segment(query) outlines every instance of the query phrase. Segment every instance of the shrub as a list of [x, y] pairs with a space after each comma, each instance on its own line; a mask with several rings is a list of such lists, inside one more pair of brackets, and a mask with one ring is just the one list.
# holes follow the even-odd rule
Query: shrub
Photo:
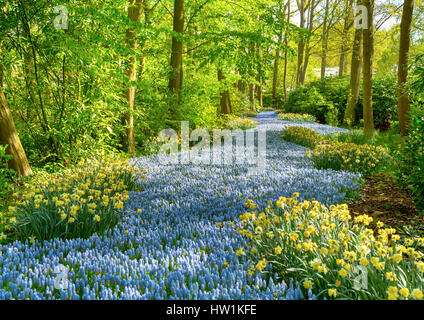
[[415, 202], [420, 210], [424, 210], [424, 111], [421, 110], [412, 115], [409, 127], [410, 132], [406, 140], [401, 147], [397, 156], [399, 171], [398, 176], [400, 183], [414, 193], [415, 197]]
[[327, 207], [316, 201], [299, 202], [297, 198], [300, 194], [294, 194], [292, 198], [281, 198], [274, 203], [268, 202], [268, 206], [263, 210], [258, 209], [251, 199], [244, 205], [253, 210], [240, 216], [241, 222], [240, 234], [246, 236], [252, 244], [249, 257], [253, 261], [249, 273], [264, 272], [278, 275], [281, 280], [295, 279], [303, 287], [305, 295], [315, 294], [318, 298], [365, 299], [422, 299], [424, 286], [424, 269], [423, 254], [416, 249], [424, 246], [424, 238], [410, 239], [400, 242], [400, 236], [396, 234], [394, 229], [384, 228], [381, 222], [376, 223], [376, 232], [368, 227], [373, 219], [366, 215], [358, 216], [353, 219], [346, 204]]
[[243, 114], [244, 117], [248, 117], [253, 118], [257, 116], [258, 114], [257, 112], [253, 111], [245, 111]]
[[313, 151], [309, 151], [307, 154], [311, 159], [317, 169], [326, 169], [341, 170], [353, 172], [360, 172], [366, 175], [370, 174], [381, 168], [388, 163], [389, 156], [386, 149], [380, 146], [366, 145], [358, 145], [354, 143], [348, 143], [333, 141], [324, 141], [317, 145]]
[[332, 102], [327, 101], [321, 93], [314, 87], [298, 87], [290, 92], [287, 102], [285, 106], [285, 111], [290, 113], [309, 114], [315, 116], [318, 121], [322, 123], [326, 122], [326, 117], [329, 119], [333, 119], [336, 111]]
[[73, 238], [87, 238], [95, 232], [101, 234], [112, 227], [118, 222], [119, 214], [128, 196], [128, 191], [135, 188], [134, 179], [136, 174], [143, 177], [142, 172], [135, 168], [130, 167], [128, 162], [114, 159], [83, 161], [72, 170], [68, 170], [61, 175], [50, 176], [48, 181], [33, 187], [23, 195], [23, 202], [10, 210], [15, 216], [12, 228], [17, 238], [23, 240], [29, 239], [33, 242], [36, 238], [41, 241], [56, 238], [68, 239]]
[[302, 122], [316, 122], [316, 118], [312, 115], [308, 114], [304, 114], [284, 113], [279, 113], [278, 115], [278, 119], [281, 120], [285, 121]]
[[302, 127], [296, 126], [291, 126], [282, 131], [281, 138], [289, 142], [295, 143], [305, 147], [313, 149], [321, 140], [321, 136], [316, 132], [310, 129]]

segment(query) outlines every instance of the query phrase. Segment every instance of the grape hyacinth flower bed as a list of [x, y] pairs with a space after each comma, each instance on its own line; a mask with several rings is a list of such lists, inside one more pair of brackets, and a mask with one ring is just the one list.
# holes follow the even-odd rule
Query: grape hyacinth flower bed
[[[246, 211], [244, 205], [249, 198], [262, 206], [283, 196], [288, 197], [299, 191], [301, 199], [315, 199], [327, 205], [341, 202], [345, 197], [345, 191], [358, 189], [358, 174], [329, 170], [317, 170], [305, 155], [306, 148], [285, 141], [280, 138], [282, 128], [288, 125], [304, 126], [324, 135], [344, 130], [313, 123], [300, 123], [279, 121], [275, 112], [263, 112], [254, 119], [259, 122], [257, 130], [267, 130], [267, 169], [263, 175], [249, 176], [245, 165], [185, 165], [181, 164], [169, 165], [161, 164], [157, 155], [132, 160], [133, 165], [146, 170], [146, 180], [139, 181], [143, 191], [129, 193], [130, 198], [125, 204], [123, 218], [114, 229], [108, 231], [102, 236], [95, 234], [88, 239], [54, 240], [41, 242], [17, 242], [0, 246], [0, 299], [244, 299], [300, 299], [305, 298], [296, 282], [281, 283], [258, 272], [251, 276], [248, 271], [251, 264], [239, 249], [247, 247], [246, 239], [237, 232], [235, 227], [239, 216]], [[58, 265], [63, 265], [67, 275], [61, 279], [64, 285], [62, 289], [55, 289]]]

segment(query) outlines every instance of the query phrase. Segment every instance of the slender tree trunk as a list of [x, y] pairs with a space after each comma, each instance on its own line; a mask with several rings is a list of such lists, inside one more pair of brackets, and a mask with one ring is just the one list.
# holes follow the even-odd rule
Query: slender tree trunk
[[24, 150], [21, 144], [14, 122], [13, 118], [7, 104], [6, 98], [3, 92], [2, 87], [0, 87], [0, 144], [8, 146], [6, 150], [7, 154], [14, 156], [8, 163], [9, 168], [15, 170], [18, 176], [28, 176], [32, 174], [32, 171], [29, 164]]
[[123, 123], [125, 127], [126, 131], [123, 141], [124, 146], [128, 146], [128, 153], [135, 153], [134, 124], [134, 108], [136, 87], [133, 83], [137, 78], [137, 59], [135, 53], [138, 47], [136, 36], [137, 26], [134, 24], [140, 22], [144, 0], [131, 0], [128, 7], [128, 17], [133, 24], [126, 30], [126, 37], [127, 45], [133, 52], [127, 59], [127, 70], [126, 77], [130, 83], [126, 95], [128, 105], [128, 109], [123, 118]]
[[[284, 101], [286, 104], [287, 100], [287, 77], [288, 57], [288, 34], [286, 30], [284, 38], [285, 49], [284, 62], [283, 85], [284, 97]], [[287, 23], [290, 23], [291, 9], [291, 0], [288, 0], [287, 5], [288, 10], [287, 13]]]
[[259, 107], [263, 107], [263, 94], [262, 79], [260, 75], [259, 73], [257, 77], [257, 82], [261, 84], [256, 86], [256, 91], [257, 95], [258, 105]]
[[[220, 113], [225, 114], [231, 114], [232, 112], [231, 102], [230, 97], [230, 93], [228, 89], [226, 89], [221, 92], [220, 107], [221, 105]], [[223, 75], [222, 69], [218, 69], [218, 81], [222, 83], [225, 79], [225, 77]]]
[[[310, 49], [310, 36], [309, 36], [305, 44], [306, 50], [305, 48], [304, 59], [303, 68], [302, 68], [300, 76], [300, 85], [304, 85], [306, 78], [307, 71], [309, 60], [311, 47]], [[313, 30], [313, 26], [314, 12], [316, 6], [315, 4], [315, 0], [311, 0], [310, 4], [309, 5], [309, 10], [308, 16], [309, 14], [308, 21], [308, 29], [311, 34]]]
[[361, 29], [356, 29], [355, 34], [352, 53], [351, 69], [350, 78], [350, 87], [347, 105], [345, 112], [344, 119], [344, 124], [351, 126], [354, 124], [356, 116], [355, 111], [358, 101], [359, 93], [360, 89], [360, 85], [362, 66], [362, 35], [363, 33]]
[[373, 103], [372, 96], [373, 63], [374, 45], [374, 29], [373, 20], [374, 10], [374, 0], [364, 0], [363, 2], [365, 7], [367, 8], [368, 16], [368, 28], [363, 30], [363, 58], [364, 62], [363, 69], [363, 105], [364, 127], [364, 134], [367, 136], [373, 136], [375, 128], [374, 127], [373, 111], [372, 106]]
[[255, 98], [255, 84], [249, 84], [249, 100], [251, 104], [251, 109], [252, 111], [256, 111]]
[[353, 0], [349, 0], [347, 1], [346, 2], [345, 13], [345, 17], [342, 34], [342, 39], [340, 51], [339, 66], [339, 76], [343, 76], [345, 74], [346, 64], [346, 55], [348, 51], [348, 47], [346, 39], [348, 38], [350, 27], [351, 29], [351, 21]]
[[[276, 108], [278, 107], [277, 95], [277, 91], [279, 75], [279, 66], [280, 54], [280, 50], [281, 49], [277, 48], [275, 56], [274, 65], [273, 79], [272, 94], [273, 107]], [[280, 34], [279, 39], [279, 43], [283, 42], [282, 41], [282, 37]]]
[[[181, 94], [182, 85], [183, 81], [183, 45], [182, 40], [174, 36], [172, 39], [171, 67], [171, 73], [169, 79], [169, 90], [179, 98]], [[174, 0], [173, 31], [179, 34], [180, 38], [183, 34], [184, 30], [184, 0]]]
[[[298, 44], [298, 57], [297, 68], [296, 85], [299, 85], [301, 82], [303, 66], [304, 53], [305, 43], [305, 39], [301, 38]], [[305, 22], [305, 7], [304, 0], [300, 0], [300, 3], [298, 0], [298, 6], [300, 17], [300, 28], [304, 28]]]
[[408, 80], [408, 62], [409, 58], [410, 36], [414, 4], [414, 0], [404, 0], [403, 12], [402, 17], [400, 33], [399, 64], [398, 62], [398, 105], [399, 127], [402, 135], [407, 135], [408, 131], [409, 101], [409, 95], [407, 86]]
[[325, 5], [325, 9], [323, 25], [322, 43], [321, 66], [321, 79], [324, 79], [325, 77], [327, 62], [328, 41], [328, 34], [327, 25], [329, 10], [329, 0], [326, 0]]

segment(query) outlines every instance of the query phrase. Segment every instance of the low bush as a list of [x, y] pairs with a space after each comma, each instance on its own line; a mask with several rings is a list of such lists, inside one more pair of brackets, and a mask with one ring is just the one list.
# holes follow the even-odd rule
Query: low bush
[[6, 150], [7, 146], [4, 146], [0, 145], [0, 199], [6, 196], [7, 191], [10, 190], [11, 186], [11, 177], [15, 174], [14, 170], [8, 169], [8, 160], [12, 158], [12, 156], [6, 154]]
[[44, 182], [32, 187], [22, 195], [22, 202], [15, 207], [10, 207], [9, 211], [13, 216], [10, 221], [13, 232], [17, 239], [35, 241], [36, 239], [41, 241], [56, 238], [68, 239], [75, 238], [87, 238], [94, 233], [100, 234], [116, 225], [125, 201], [128, 199], [128, 191], [135, 189], [135, 176], [143, 177], [143, 172], [130, 166], [128, 161], [108, 158], [103, 160], [90, 160], [84, 161], [74, 168], [57, 175], [49, 175]]
[[302, 285], [305, 295], [310, 296], [314, 293], [318, 298], [337, 299], [414, 299], [419, 300], [423, 299], [424, 281], [424, 266], [422, 249], [424, 245], [424, 238], [401, 240], [393, 228], [384, 228], [383, 223], [377, 222], [374, 230], [368, 227], [374, 219], [365, 215], [352, 218], [346, 204], [327, 207], [316, 201], [298, 201], [299, 194], [294, 194], [292, 198], [281, 198], [274, 203], [268, 201], [268, 206], [263, 210], [259, 208], [250, 200], [244, 205], [252, 210], [240, 216], [241, 224], [240, 233], [249, 239], [251, 246], [248, 256], [252, 262], [250, 273], [260, 272], [267, 273], [271, 277], [277, 274], [281, 280], [295, 279]]
[[312, 115], [308, 114], [304, 114], [286, 113], [279, 113], [278, 115], [278, 119], [281, 120], [285, 121], [302, 122], [316, 122], [317, 118]]
[[326, 169], [341, 170], [353, 172], [360, 172], [366, 176], [377, 171], [387, 165], [390, 157], [385, 147], [363, 144], [365, 145], [358, 145], [354, 143], [347, 143], [335, 141], [323, 141], [317, 145], [313, 151], [309, 151], [307, 155], [312, 161], [317, 169]]
[[291, 126], [282, 131], [281, 138], [289, 142], [295, 143], [305, 147], [313, 149], [321, 140], [321, 136], [316, 132], [310, 129], [302, 127], [296, 126]]

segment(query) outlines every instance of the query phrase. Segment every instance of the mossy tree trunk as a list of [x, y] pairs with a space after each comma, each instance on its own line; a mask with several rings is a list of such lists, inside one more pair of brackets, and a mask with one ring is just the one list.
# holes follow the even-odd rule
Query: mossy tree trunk
[[398, 66], [398, 105], [399, 127], [402, 135], [407, 135], [408, 129], [409, 101], [409, 97], [407, 85], [408, 83], [408, 65], [409, 55], [410, 39], [411, 27], [414, 4], [414, 0], [404, 0], [404, 4], [401, 24], [400, 35], [399, 61]]

